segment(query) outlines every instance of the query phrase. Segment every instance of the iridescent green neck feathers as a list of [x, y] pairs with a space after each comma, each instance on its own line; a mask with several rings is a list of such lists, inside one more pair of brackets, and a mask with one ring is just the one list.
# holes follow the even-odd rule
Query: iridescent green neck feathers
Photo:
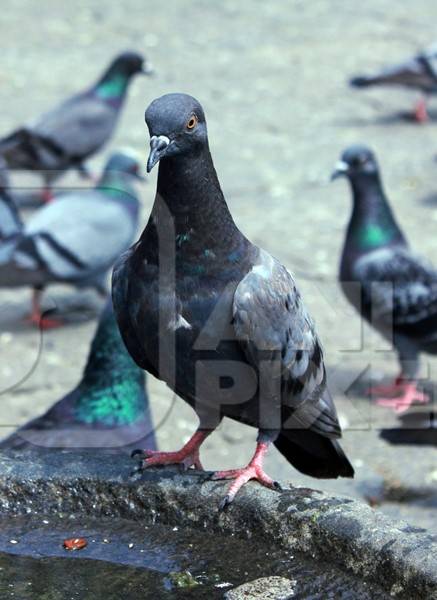
[[358, 177], [352, 183], [354, 205], [348, 231], [349, 240], [358, 251], [364, 252], [376, 249], [404, 239], [398, 226], [385, 196], [379, 177], [375, 176], [362, 181]]
[[106, 426], [118, 426], [129, 425], [144, 416], [146, 407], [144, 372], [136, 365], [126, 350], [113, 314], [112, 306], [108, 304], [101, 318], [98, 329], [92, 344], [88, 361], [82, 381], [76, 389], [77, 395], [75, 410], [77, 420], [84, 423]]
[[126, 91], [129, 82], [129, 78], [126, 74], [115, 73], [100, 81], [96, 88], [95, 93], [101, 100], [114, 100], [122, 98]]

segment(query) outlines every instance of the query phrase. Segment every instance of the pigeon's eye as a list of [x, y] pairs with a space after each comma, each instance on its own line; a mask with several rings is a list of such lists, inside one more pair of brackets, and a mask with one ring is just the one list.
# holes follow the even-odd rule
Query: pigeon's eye
[[198, 121], [197, 117], [193, 114], [189, 119], [186, 125], [186, 127], [188, 130], [192, 130], [197, 125]]
[[367, 157], [365, 156], [359, 156], [355, 158], [354, 158], [352, 162], [353, 166], [355, 167], [359, 167], [364, 165], [367, 161]]

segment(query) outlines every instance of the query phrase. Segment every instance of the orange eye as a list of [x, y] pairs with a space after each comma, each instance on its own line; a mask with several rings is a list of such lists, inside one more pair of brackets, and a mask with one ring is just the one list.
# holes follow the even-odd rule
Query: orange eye
[[188, 130], [191, 130], [197, 125], [198, 121], [196, 115], [192, 115], [188, 121], [186, 126]]

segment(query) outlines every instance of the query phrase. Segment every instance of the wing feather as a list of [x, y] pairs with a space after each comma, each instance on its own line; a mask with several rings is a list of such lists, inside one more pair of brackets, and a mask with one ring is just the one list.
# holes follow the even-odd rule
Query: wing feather
[[[276, 360], [280, 360], [280, 369], [275, 371], [280, 375], [280, 386], [273, 380], [270, 391], [272, 403], [277, 402], [277, 390], [280, 389], [280, 400], [286, 427], [311, 429], [327, 437], [338, 437], [340, 433], [337, 416], [333, 403], [326, 389], [326, 376], [321, 345], [316, 333], [314, 323], [305, 308], [292, 276], [279, 262], [265, 252], [260, 250], [258, 262], [242, 280], [236, 289], [233, 306], [233, 318], [236, 335], [242, 345], [249, 362], [258, 369], [265, 368], [265, 360], [272, 365]], [[271, 379], [274, 380], [275, 369], [271, 368]]]

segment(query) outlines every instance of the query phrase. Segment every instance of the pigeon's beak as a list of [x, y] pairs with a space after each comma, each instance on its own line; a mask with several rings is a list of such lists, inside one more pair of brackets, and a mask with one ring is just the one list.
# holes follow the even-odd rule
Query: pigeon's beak
[[349, 171], [349, 166], [347, 162], [341, 160], [336, 163], [335, 168], [331, 175], [331, 182], [339, 177], [347, 175]]
[[149, 173], [156, 164], [165, 154], [168, 147], [170, 143], [170, 140], [167, 136], [161, 135], [159, 136], [152, 136], [150, 140], [150, 152], [147, 163], [147, 172]]
[[150, 76], [155, 74], [155, 70], [152, 64], [150, 63], [145, 63], [142, 68], [141, 71], [141, 73], [145, 75]]

